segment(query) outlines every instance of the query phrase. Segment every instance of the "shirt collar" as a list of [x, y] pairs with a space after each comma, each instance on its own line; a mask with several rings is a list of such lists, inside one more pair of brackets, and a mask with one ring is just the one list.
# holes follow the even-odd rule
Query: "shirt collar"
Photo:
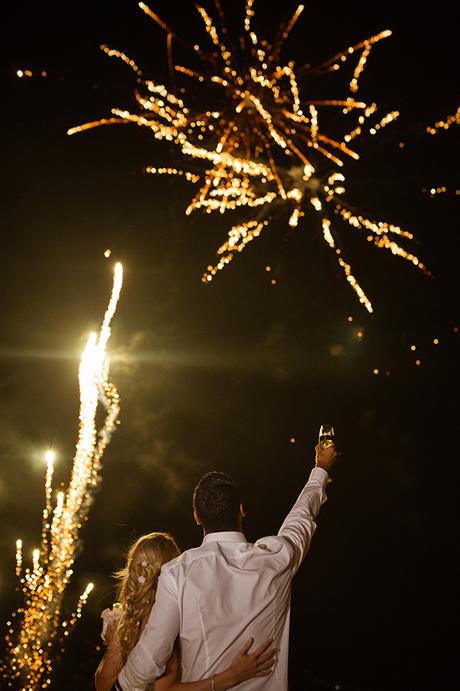
[[223, 531], [221, 532], [215, 532], [209, 533], [203, 537], [203, 545], [212, 542], [225, 542], [244, 543], [248, 543], [243, 533], [234, 531]]

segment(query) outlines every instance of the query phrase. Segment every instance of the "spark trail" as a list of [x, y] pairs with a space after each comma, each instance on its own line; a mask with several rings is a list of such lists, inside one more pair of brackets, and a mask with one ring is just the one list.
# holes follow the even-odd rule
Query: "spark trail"
[[[58, 492], [54, 507], [52, 483], [54, 468], [54, 455], [50, 450], [46, 455], [45, 504], [42, 527], [40, 548], [33, 550], [33, 566], [24, 568], [22, 539], [16, 542], [16, 570], [24, 603], [12, 616], [6, 638], [6, 654], [0, 668], [1, 673], [8, 686], [30, 691], [50, 686], [57, 645], [63, 637], [67, 636], [81, 614], [82, 609], [94, 585], [89, 583], [80, 597], [73, 613], [63, 620], [63, 598], [73, 572], [73, 567], [80, 545], [79, 534], [83, 524], [87, 520], [95, 489], [101, 479], [102, 457], [117, 423], [120, 407], [119, 394], [109, 378], [109, 363], [106, 350], [111, 331], [110, 324], [115, 313], [122, 285], [122, 264], [115, 265], [112, 294], [99, 333], [91, 333], [81, 357], [79, 370], [80, 406], [78, 436], [69, 485], [65, 490]], [[105, 419], [98, 430], [96, 419], [100, 403], [105, 410]]]

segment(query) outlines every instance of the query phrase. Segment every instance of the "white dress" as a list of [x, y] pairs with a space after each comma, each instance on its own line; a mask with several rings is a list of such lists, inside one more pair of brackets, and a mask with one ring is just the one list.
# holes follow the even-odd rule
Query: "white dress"
[[[112, 609], [108, 608], [104, 609], [100, 615], [103, 621], [103, 624], [101, 633], [101, 637], [104, 644], [108, 645], [109, 641], [106, 640], [106, 635], [108, 630], [117, 623], [122, 611], [122, 605], [117, 602], [113, 604]], [[145, 691], [154, 691], [154, 683], [148, 685]]]

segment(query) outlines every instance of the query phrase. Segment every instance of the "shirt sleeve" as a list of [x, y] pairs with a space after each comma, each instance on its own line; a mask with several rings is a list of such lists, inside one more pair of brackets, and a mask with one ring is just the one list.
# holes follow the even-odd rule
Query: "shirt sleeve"
[[309, 479], [282, 525], [277, 535], [285, 539], [292, 557], [293, 574], [297, 571], [303, 560], [309, 548], [312, 537], [316, 529], [315, 519], [319, 512], [321, 505], [327, 500], [325, 489], [329, 474], [322, 468], [316, 467], [311, 470]]
[[118, 676], [118, 681], [123, 691], [144, 691], [146, 686], [161, 676], [171, 655], [174, 644], [178, 634], [180, 621], [178, 601], [177, 586], [171, 573], [167, 570], [162, 570], [159, 578], [155, 601], [150, 614], [149, 619], [136, 645], [131, 652], [124, 666]]

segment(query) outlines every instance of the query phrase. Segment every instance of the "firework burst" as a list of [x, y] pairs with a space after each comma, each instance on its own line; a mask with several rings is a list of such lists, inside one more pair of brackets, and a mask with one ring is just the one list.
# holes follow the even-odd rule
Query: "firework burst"
[[[226, 241], [217, 251], [218, 261], [207, 268], [202, 279], [206, 284], [254, 239], [261, 235], [276, 207], [290, 207], [289, 226], [295, 227], [308, 207], [320, 214], [324, 240], [335, 253], [338, 263], [361, 302], [371, 312], [373, 307], [344, 258], [331, 220], [332, 214], [357, 230], [366, 232], [368, 240], [380, 248], [386, 249], [427, 271], [417, 257], [399, 245], [400, 238], [412, 239], [412, 235], [393, 224], [371, 220], [351, 211], [340, 197], [344, 191], [343, 162], [360, 160], [354, 141], [366, 134], [374, 134], [398, 118], [397, 110], [378, 117], [377, 105], [358, 99], [359, 81], [373, 47], [392, 33], [383, 31], [341, 51], [317, 66], [301, 65], [281, 58], [283, 46], [305, 8], [300, 4], [289, 20], [280, 25], [272, 43], [260, 38], [254, 30], [254, 0], [246, 0], [241, 34], [232, 39], [220, 1], [215, 0], [217, 22], [200, 4], [195, 7], [203, 22], [206, 39], [205, 48], [196, 43], [190, 46], [149, 7], [141, 1], [138, 7], [166, 33], [169, 69], [186, 79], [180, 97], [163, 85], [144, 78], [140, 67], [123, 52], [100, 46], [104, 52], [123, 61], [135, 72], [137, 85], [135, 95], [140, 113], [117, 108], [112, 109], [111, 116], [71, 128], [68, 135], [109, 124], [133, 123], [150, 131], [156, 139], [172, 142], [189, 164], [187, 170], [149, 166], [146, 171], [153, 174], [181, 175], [199, 187], [187, 208], [187, 215], [197, 210], [225, 213], [247, 208], [255, 216], [233, 225]], [[325, 75], [338, 72], [351, 63], [351, 73], [336, 98], [311, 98], [318, 80]], [[174, 61], [173, 42], [191, 57], [187, 67]], [[334, 134], [322, 125], [326, 111], [333, 112]]]
[[[106, 350], [111, 331], [110, 324], [116, 309], [122, 285], [122, 265], [116, 264], [112, 294], [99, 334], [91, 333], [81, 357], [79, 372], [80, 400], [79, 432], [69, 485], [65, 491], [59, 491], [53, 508], [53, 490], [54, 454], [49, 450], [46, 455], [45, 503], [40, 549], [34, 549], [32, 568], [23, 568], [23, 545], [21, 539], [16, 542], [16, 573], [19, 579], [24, 603], [12, 616], [6, 638], [7, 651], [0, 672], [9, 687], [20, 682], [20, 688], [29, 691], [50, 686], [57, 642], [67, 635], [81, 615], [82, 609], [94, 585], [88, 584], [78, 601], [75, 611], [66, 619], [62, 619], [62, 606], [64, 593], [73, 572], [73, 566], [79, 546], [79, 532], [88, 515], [93, 493], [100, 480], [102, 456], [117, 423], [120, 407], [118, 392], [109, 379], [109, 366]], [[96, 419], [99, 403], [106, 409], [106, 415], [102, 427], [98, 429]]]

